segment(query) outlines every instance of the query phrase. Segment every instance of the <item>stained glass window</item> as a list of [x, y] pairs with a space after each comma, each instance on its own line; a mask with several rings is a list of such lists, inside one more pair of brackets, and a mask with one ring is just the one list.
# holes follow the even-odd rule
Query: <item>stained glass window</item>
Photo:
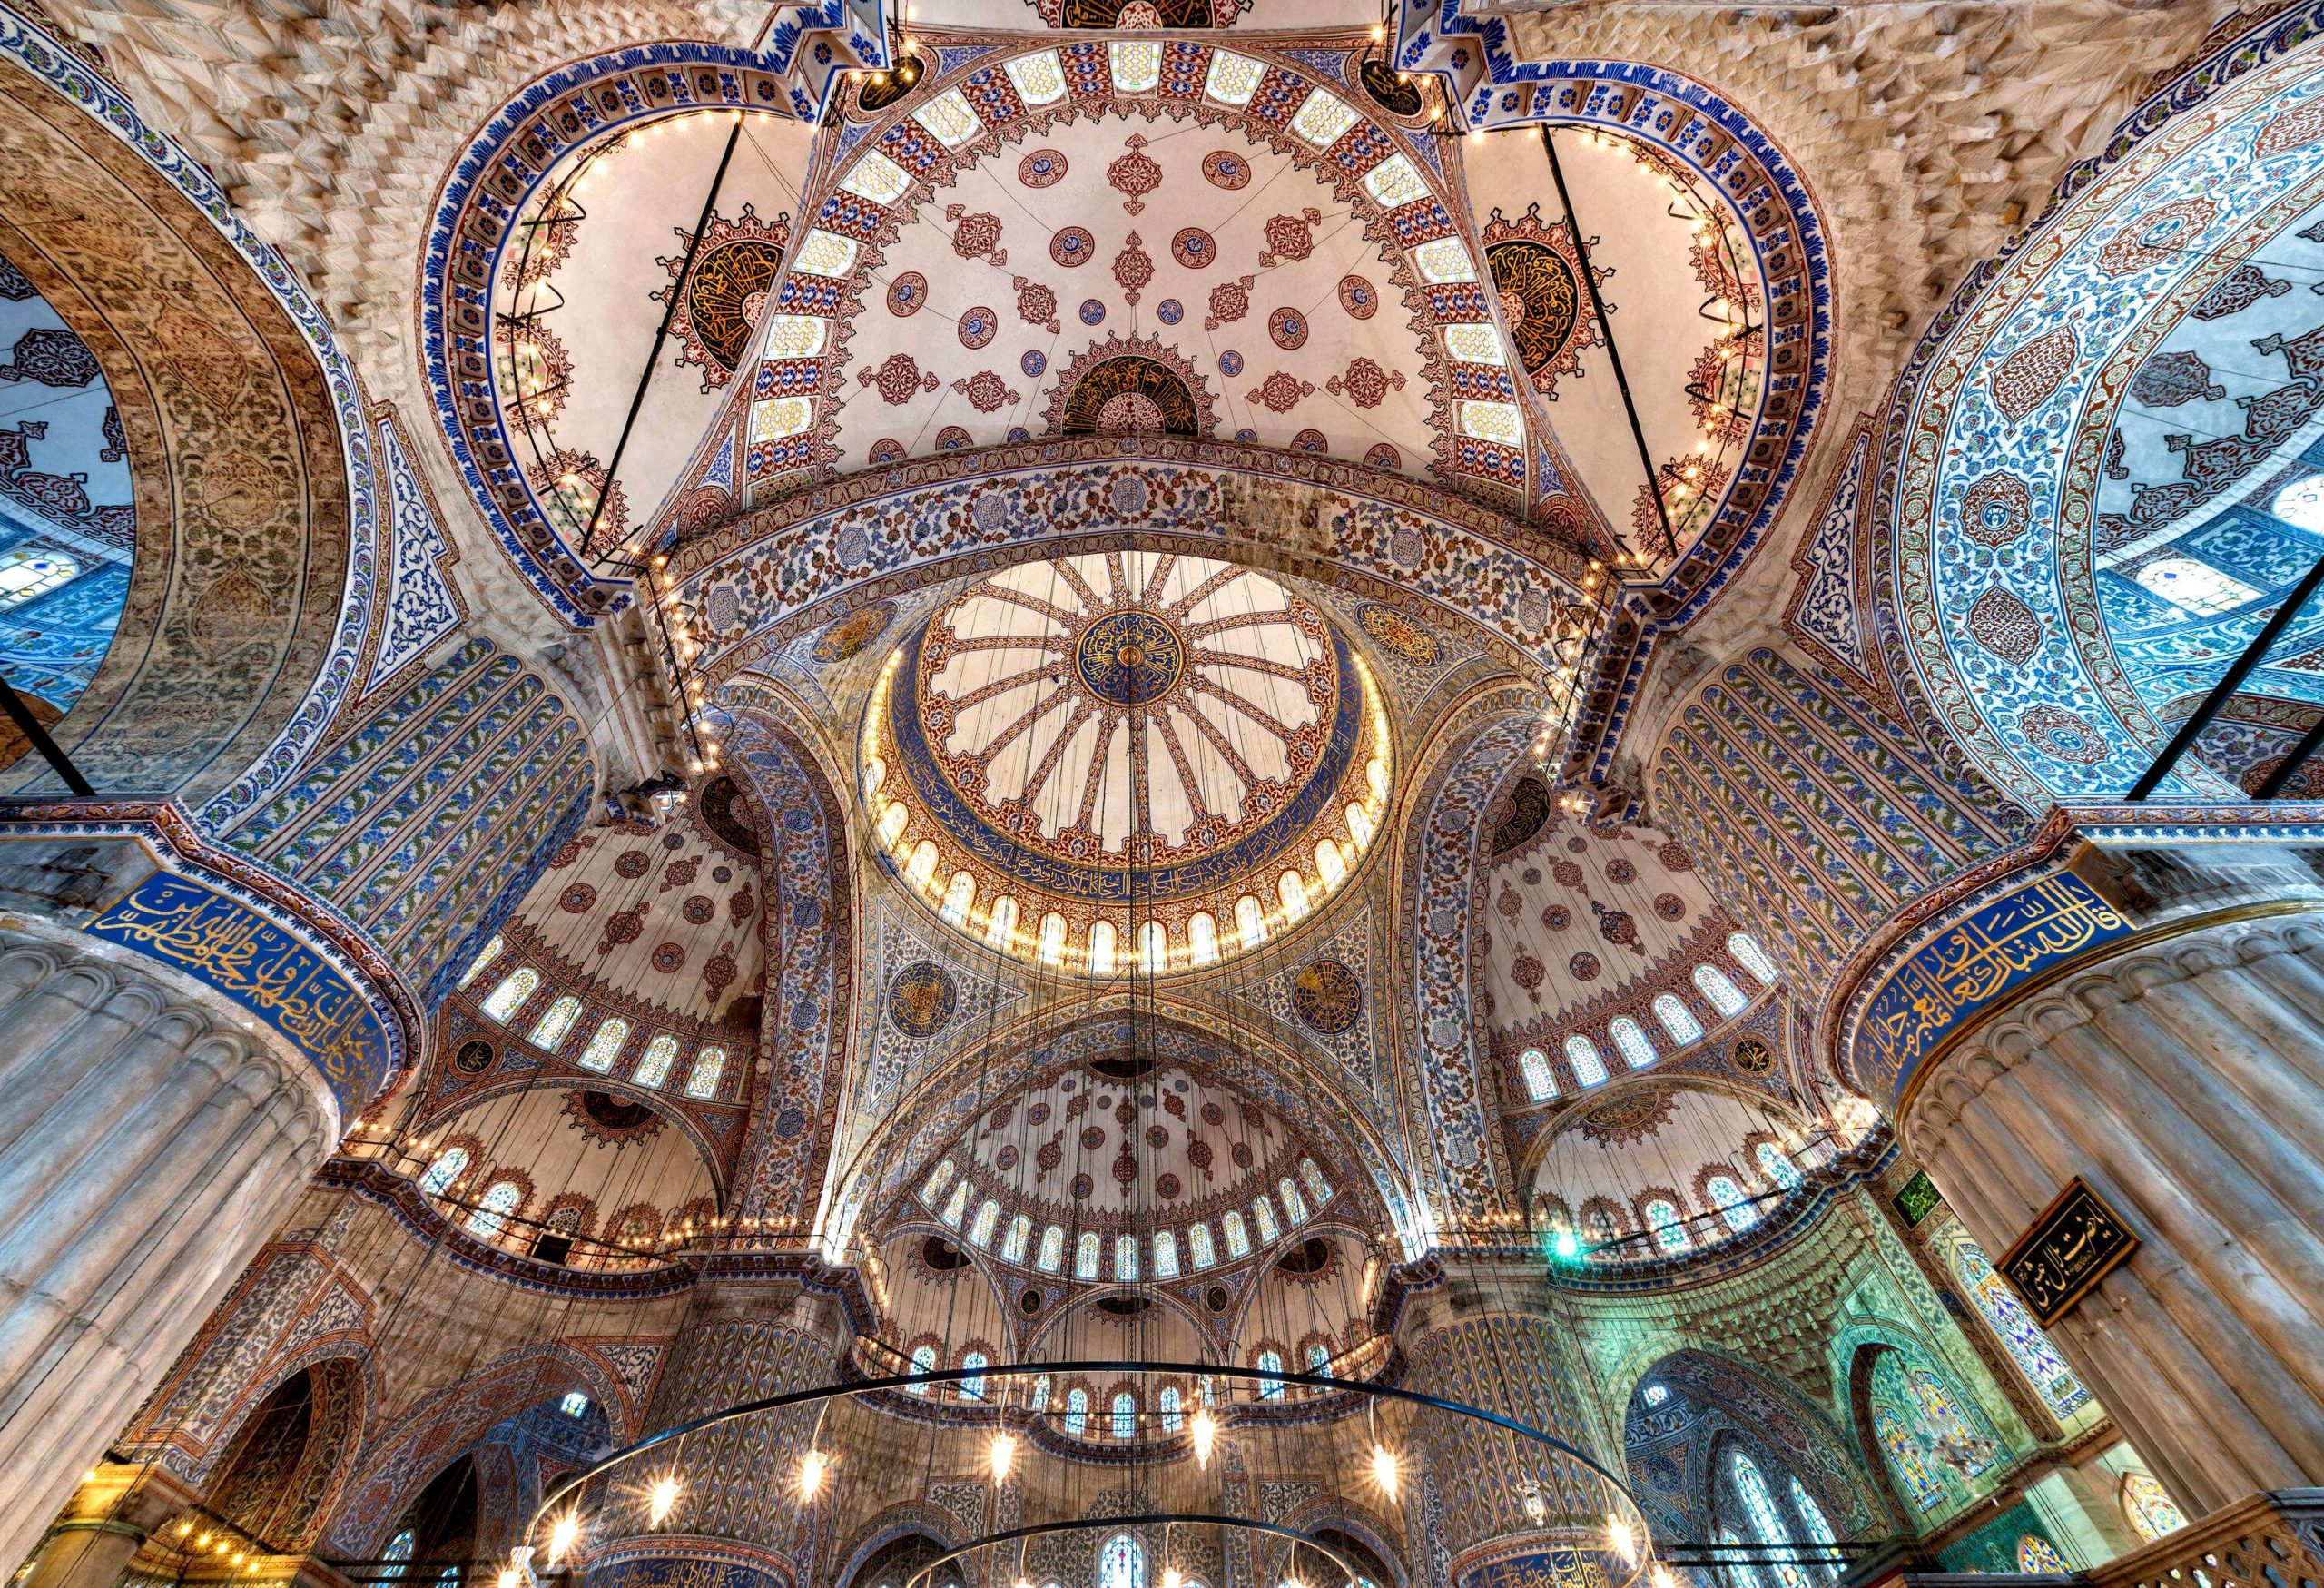
[[965, 1217], [970, 1188], [970, 1182], [962, 1180], [954, 1186], [951, 1193], [939, 1217], [946, 1225], [956, 1229], [960, 1228]]
[[1245, 1224], [1239, 1211], [1230, 1209], [1223, 1215], [1222, 1221], [1228, 1257], [1237, 1258], [1249, 1255], [1251, 1248]]
[[1154, 1271], [1157, 1278], [1175, 1278], [1179, 1274], [1179, 1262], [1175, 1231], [1164, 1229], [1157, 1231], [1154, 1237]]
[[1728, 952], [1746, 971], [1763, 984], [1772, 984], [1778, 977], [1777, 970], [1764, 951], [1748, 933], [1738, 932], [1730, 934], [1727, 942]]
[[470, 1156], [465, 1148], [455, 1146], [445, 1149], [437, 1158], [419, 1181], [419, 1189], [430, 1196], [442, 1196], [468, 1166]]
[[[1723, 1567], [1730, 1588], [1765, 1588], [1760, 1573], [1755, 1566], [1745, 1561], [1730, 1560]], [[1718, 1544], [1729, 1551], [1740, 1551], [1745, 1547], [1742, 1542], [1731, 1530], [1721, 1529], [1717, 1535]]]
[[1052, 1273], [1058, 1272], [1062, 1263], [1064, 1232], [1060, 1227], [1051, 1224], [1044, 1228], [1039, 1250], [1038, 1266], [1041, 1271]]
[[1110, 976], [1118, 970], [1117, 932], [1110, 922], [1100, 920], [1091, 925], [1088, 935], [1088, 968], [1094, 974]]
[[1029, 1408], [1037, 1412], [1046, 1412], [1049, 1404], [1050, 1389], [1050, 1376], [1047, 1374], [1041, 1374], [1035, 1378], [1029, 1398]]
[[628, 1024], [619, 1018], [609, 1018], [600, 1024], [577, 1060], [581, 1067], [602, 1073], [610, 1071], [629, 1033]]
[[1608, 1073], [1595, 1047], [1588, 1038], [1577, 1034], [1567, 1039], [1565, 1045], [1566, 1056], [1579, 1083], [1586, 1089], [1607, 1080]]
[[1520, 1056], [1521, 1071], [1529, 1095], [1533, 1100], [1544, 1100], [1554, 1098], [1557, 1094], [1555, 1080], [1546, 1055], [1541, 1050], [1528, 1048]]
[[948, 886], [940, 912], [942, 918], [954, 925], [964, 924], [975, 897], [976, 884], [974, 876], [969, 871], [955, 872]]
[[1028, 1216], [1020, 1213], [1012, 1217], [1003, 1241], [1001, 1255], [1005, 1260], [1014, 1263], [1022, 1263], [1025, 1259], [1030, 1237], [1030, 1221]]
[[1721, 1015], [1729, 1016], [1741, 1012], [1748, 1001], [1723, 971], [1714, 965], [1698, 965], [1693, 972], [1693, 980], [1698, 989]]
[[470, 1232], [485, 1239], [492, 1239], [499, 1234], [523, 1200], [523, 1189], [517, 1181], [505, 1179], [495, 1182], [487, 1189], [467, 1222]]
[[714, 1098], [719, 1089], [726, 1057], [724, 1050], [717, 1046], [705, 1046], [698, 1051], [692, 1064], [684, 1090], [689, 1098], [705, 1100]]
[[1899, 1417], [1889, 1408], [1884, 1406], [1873, 1408], [1874, 1428], [1894, 1475], [1901, 1482], [1917, 1508], [1925, 1512], [1934, 1509], [1944, 1501], [1944, 1489], [1928, 1469]]
[[1915, 1367], [1907, 1376], [1912, 1391], [1921, 1406], [1923, 1425], [1932, 1430], [1942, 1449], [1949, 1435], [1962, 1455], [1955, 1464], [1965, 1476], [1974, 1477], [1992, 1465], [1992, 1456], [1978, 1455], [1971, 1442], [1973, 1435], [1972, 1426], [1951, 1391], [1931, 1370]]
[[1253, 1214], [1257, 1232], [1262, 1243], [1271, 1243], [1277, 1239], [1280, 1232], [1276, 1218], [1271, 1199], [1263, 1193], [1253, 1200]]
[[1699, 1040], [1704, 1033], [1701, 1025], [1691, 1011], [1674, 994], [1666, 993], [1656, 996], [1651, 1004], [1657, 1019], [1675, 1041], [1682, 1047]]
[[1144, 1549], [1132, 1534], [1120, 1533], [1109, 1536], [1102, 1548], [1097, 1579], [1097, 1588], [1146, 1588], [1146, 1558]]
[[416, 1533], [410, 1529], [404, 1529], [394, 1535], [383, 1551], [382, 1561], [387, 1569], [384, 1574], [390, 1580], [401, 1579], [416, 1546]]
[[1956, 1276], [2015, 1363], [2035, 1386], [2053, 1414], [2062, 1419], [2089, 1402], [2089, 1392], [1976, 1246], [1964, 1242], [1953, 1254]]
[[1088, 1397], [1087, 1390], [1077, 1386], [1068, 1392], [1064, 1423], [1065, 1432], [1069, 1435], [1079, 1436], [1087, 1433]]
[[1311, 1159], [1302, 1158], [1297, 1165], [1300, 1177], [1319, 1206], [1328, 1202], [1333, 1194], [1330, 1185], [1316, 1164]]
[[1659, 1407], [1668, 1401], [1670, 1393], [1667, 1387], [1659, 1384], [1646, 1386], [1643, 1392], [1644, 1404], [1649, 1408]]
[[1289, 1175], [1279, 1178], [1277, 1191], [1283, 1204], [1286, 1219], [1295, 1226], [1305, 1222], [1309, 1214], [1305, 1198], [1295, 1180]]
[[1236, 910], [1238, 934], [1244, 949], [1256, 948], [1264, 942], [1267, 935], [1263, 909], [1256, 897], [1247, 893], [1237, 899]]
[[1615, 1020], [1610, 1023], [1610, 1031], [1615, 1044], [1630, 1068], [1636, 1070], [1647, 1068], [1656, 1060], [1657, 1053], [1649, 1038], [1636, 1021], [1626, 1016]]
[[[1284, 1371], [1284, 1361], [1279, 1352], [1270, 1347], [1259, 1353], [1255, 1366], [1261, 1373], [1278, 1374]], [[1279, 1400], [1285, 1397], [1285, 1387], [1280, 1379], [1260, 1379], [1259, 1391], [1262, 1399]]]
[[[1836, 1543], [1836, 1537], [1821, 1508], [1795, 1475], [1788, 1479], [1788, 1493], [1795, 1511], [1806, 1525], [1810, 1540], [1816, 1544], [1828, 1548]], [[1826, 1577], [1837, 1578], [1841, 1563], [1835, 1558], [1823, 1567]]]
[[2121, 1501], [2127, 1518], [2142, 1538], [2151, 1542], [2186, 1525], [2186, 1517], [2152, 1473], [2132, 1469], [2122, 1479]]
[[465, 989], [477, 980], [501, 954], [505, 946], [505, 939], [499, 934], [496, 934], [487, 943], [471, 962], [459, 980], [458, 988]]
[[566, 1416], [577, 1419], [585, 1415], [589, 1404], [588, 1398], [585, 1394], [576, 1391], [566, 1394], [560, 1402], [560, 1409]]
[[1176, 1435], [1181, 1431], [1184, 1424], [1181, 1392], [1176, 1385], [1164, 1386], [1159, 1392], [1157, 1401], [1160, 1426], [1166, 1434]]
[[653, 1039], [647, 1045], [636, 1066], [633, 1078], [639, 1085], [648, 1088], [659, 1088], [666, 1079], [676, 1057], [677, 1042], [674, 1037], [665, 1034]]
[[[1730, 1453], [1729, 1474], [1758, 1543], [1778, 1551], [1789, 1549], [1793, 1541], [1758, 1466], [1748, 1455], [1737, 1448]], [[1796, 1588], [1804, 1579], [1796, 1565], [1781, 1562], [1772, 1563], [1773, 1574], [1787, 1588]]]
[[1078, 1278], [1094, 1280], [1099, 1277], [1100, 1244], [1098, 1235], [1093, 1231], [1086, 1231], [1079, 1234], [1076, 1243], [1075, 1274]]
[[989, 1246], [998, 1225], [1000, 1209], [997, 1200], [989, 1197], [982, 1203], [968, 1232], [968, 1238], [973, 1244], [981, 1248]]
[[1310, 1342], [1305, 1351], [1307, 1372], [1327, 1377], [1331, 1376], [1331, 1355], [1327, 1346], [1318, 1342]]
[[534, 1045], [551, 1052], [555, 1052], [570, 1031], [582, 1011], [579, 999], [568, 995], [556, 999], [544, 1013], [535, 1027], [529, 1039]]
[[966, 1400], [980, 1401], [984, 1398], [985, 1381], [980, 1370], [989, 1365], [989, 1358], [983, 1351], [972, 1350], [963, 1356], [960, 1365], [962, 1368], [971, 1370], [971, 1376], [961, 1380], [960, 1384], [960, 1396]]
[[506, 1023], [524, 1003], [538, 985], [539, 972], [530, 967], [520, 967], [503, 979], [482, 1003], [483, 1012], [497, 1021]]
[[[923, 1344], [915, 1347], [911, 1354], [911, 1372], [915, 1375], [930, 1373], [935, 1370], [937, 1364], [937, 1352], [934, 1345]], [[924, 1396], [928, 1394], [929, 1385], [916, 1384], [908, 1386], [912, 1394]]]
[[1114, 1260], [1116, 1279], [1129, 1283], [1138, 1278], [1140, 1270], [1138, 1240], [1134, 1234], [1123, 1234], [1117, 1238]]
[[1112, 1402], [1112, 1434], [1114, 1438], [1124, 1441], [1133, 1440], [1137, 1435], [1137, 1410], [1134, 1397], [1129, 1391], [1119, 1391], [1114, 1396]]
[[2021, 1535], [2016, 1551], [2017, 1570], [2024, 1573], [2066, 1575], [2073, 1571], [2059, 1550], [2046, 1539], [2036, 1534]]
[[1206, 1223], [1196, 1222], [1187, 1228], [1190, 1255], [1195, 1267], [1199, 1269], [1212, 1267], [1216, 1259], [1211, 1233]]
[[921, 1200], [932, 1209], [940, 1206], [943, 1193], [951, 1181], [956, 1172], [955, 1165], [950, 1159], [940, 1159], [931, 1171], [921, 1192]]
[[1668, 1200], [1654, 1200], [1646, 1205], [1644, 1215], [1659, 1248], [1665, 1253], [1676, 1253], [1688, 1249], [1689, 1238], [1677, 1207]]
[[1760, 1142], [1755, 1149], [1755, 1158], [1767, 1179], [1773, 1186], [1787, 1189], [1795, 1189], [1802, 1183], [1802, 1176], [1794, 1162], [1772, 1142]]
[[1716, 1173], [1706, 1179], [1705, 1186], [1712, 1202], [1719, 1210], [1731, 1229], [1740, 1231], [1751, 1228], [1758, 1219], [1758, 1210], [1751, 1203], [1738, 1182], [1730, 1176]]

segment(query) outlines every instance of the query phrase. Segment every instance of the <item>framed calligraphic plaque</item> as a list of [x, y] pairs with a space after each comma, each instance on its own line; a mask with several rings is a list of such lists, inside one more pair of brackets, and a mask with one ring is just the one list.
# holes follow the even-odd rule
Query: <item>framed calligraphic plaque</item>
[[2113, 1208], [2077, 1175], [1999, 1259], [1996, 1267], [2040, 1324], [2047, 1327], [2069, 1312], [2083, 1296], [2139, 1248], [2140, 1241]]

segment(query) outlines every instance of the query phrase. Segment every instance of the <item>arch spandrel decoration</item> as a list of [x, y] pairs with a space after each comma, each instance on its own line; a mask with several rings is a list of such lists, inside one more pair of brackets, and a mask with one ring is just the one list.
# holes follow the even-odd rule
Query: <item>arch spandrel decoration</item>
[[[2143, 772], [2168, 735], [2112, 646], [2097, 583], [2111, 550], [2096, 507], [2132, 371], [2206, 293], [2323, 195], [2307, 128], [2324, 104], [2324, 59], [2313, 47], [2318, 8], [2306, 5], [2229, 42], [2162, 87], [2122, 128], [2104, 156], [2072, 170], [2042, 221], [1958, 291], [1898, 380], [1886, 424], [1874, 542], [1891, 676], [1910, 677], [1944, 725], [2001, 787], [2027, 803], [2119, 798]], [[2162, 791], [2166, 797], [2240, 797], [2190, 757]]]

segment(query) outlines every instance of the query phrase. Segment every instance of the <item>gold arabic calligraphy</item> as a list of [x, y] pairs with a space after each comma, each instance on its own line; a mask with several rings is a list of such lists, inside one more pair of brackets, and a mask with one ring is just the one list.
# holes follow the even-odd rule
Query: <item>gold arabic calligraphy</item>
[[2088, 1287], [2136, 1247], [2136, 1239], [2102, 1199], [2078, 1180], [2040, 1222], [2005, 1257], [2004, 1273], [2043, 1326], [2054, 1323]]

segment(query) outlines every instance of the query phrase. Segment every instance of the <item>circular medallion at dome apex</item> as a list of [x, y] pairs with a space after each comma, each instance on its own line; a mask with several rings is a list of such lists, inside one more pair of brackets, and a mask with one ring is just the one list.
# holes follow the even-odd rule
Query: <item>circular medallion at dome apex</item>
[[1022, 565], [970, 586], [891, 653], [868, 707], [862, 745], [864, 793], [876, 834], [907, 880], [952, 923], [1021, 953], [1097, 972], [1201, 968], [1294, 923], [1344, 883], [1374, 836], [1390, 784], [1385, 711], [1366, 664], [1316, 606], [1265, 573], [1210, 559], [1127, 550]]

